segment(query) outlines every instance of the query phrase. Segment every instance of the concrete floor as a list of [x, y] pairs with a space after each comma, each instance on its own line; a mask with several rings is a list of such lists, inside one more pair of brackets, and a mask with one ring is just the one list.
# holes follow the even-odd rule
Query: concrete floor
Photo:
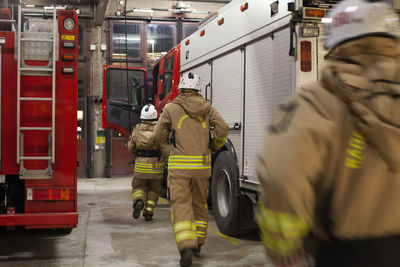
[[[91, 266], [179, 266], [179, 256], [171, 227], [169, 205], [163, 200], [156, 209], [153, 221], [146, 222], [142, 216], [138, 221], [131, 218], [132, 211], [130, 195], [131, 177], [106, 179], [100, 178], [78, 180], [78, 204], [79, 220], [78, 227], [68, 235], [49, 230], [28, 230], [0, 231], [0, 266]], [[194, 258], [192, 266], [274, 266], [266, 258], [263, 247], [256, 233], [240, 238], [233, 238], [222, 235], [218, 230], [213, 216], [210, 214], [209, 228], [206, 243], [202, 249], [202, 255], [198, 258]]]

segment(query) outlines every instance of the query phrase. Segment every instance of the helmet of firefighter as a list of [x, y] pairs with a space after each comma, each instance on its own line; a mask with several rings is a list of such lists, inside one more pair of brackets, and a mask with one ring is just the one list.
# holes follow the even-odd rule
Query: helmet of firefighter
[[325, 23], [327, 36], [324, 46], [328, 49], [332, 48], [344, 42], [349, 41], [366, 36], [388, 36], [396, 38], [399, 38], [399, 27], [400, 29], [399, 17], [388, 4], [381, 2], [369, 2], [361, 0], [344, 0], [329, 12], [326, 17], [322, 19], [322, 23]]
[[143, 120], [153, 120], [157, 119], [157, 112], [154, 106], [150, 104], [148, 104], [144, 106], [141, 111], [141, 116], [139, 117]]
[[178, 87], [179, 90], [182, 89], [196, 90], [199, 91], [201, 90], [200, 85], [200, 79], [197, 75], [192, 73], [193, 72], [188, 72], [190, 73], [185, 73], [181, 78]]

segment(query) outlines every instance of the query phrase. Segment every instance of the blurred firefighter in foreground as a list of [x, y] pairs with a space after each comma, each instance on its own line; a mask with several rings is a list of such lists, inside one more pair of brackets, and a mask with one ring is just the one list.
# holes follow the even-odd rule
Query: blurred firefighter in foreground
[[316, 266], [331, 267], [373, 266], [377, 267], [400, 266], [400, 73], [400, 57], [398, 33], [400, 29], [398, 15], [384, 3], [370, 3], [359, 0], [345, 0], [337, 5], [326, 18], [328, 34], [326, 47], [331, 49], [329, 62], [323, 71], [319, 82], [302, 88], [294, 98], [282, 105], [269, 130], [258, 162], [257, 169], [262, 187], [261, 203], [257, 212], [257, 218], [261, 231], [261, 236], [269, 255], [277, 266], [309, 266], [303, 247], [303, 241], [312, 230], [319, 241], [315, 254]]
[[[192, 265], [192, 254], [199, 255], [201, 246], [205, 243], [208, 221], [208, 215], [207, 202], [209, 182], [211, 175], [211, 151], [217, 151], [223, 146], [227, 138], [228, 126], [215, 108], [199, 94], [200, 88], [200, 80], [198, 76], [192, 73], [187, 73], [181, 79], [178, 87], [180, 91], [177, 97], [170, 103], [166, 105], [156, 127], [155, 134], [156, 141], [160, 144], [170, 142], [170, 147], [168, 163], [168, 186], [170, 195], [171, 213], [171, 219], [176, 241], [181, 255], [180, 266], [188, 266]], [[210, 127], [214, 128], [210, 133]]]
[[142, 121], [134, 128], [129, 138], [128, 149], [135, 154], [134, 176], [132, 182], [133, 218], [138, 219], [142, 210], [146, 221], [152, 220], [152, 218], [156, 204], [158, 199], [163, 177], [163, 164], [160, 152], [154, 140], [154, 130], [157, 120], [157, 112], [154, 106], [150, 104], [146, 104], [142, 109], [140, 117]]

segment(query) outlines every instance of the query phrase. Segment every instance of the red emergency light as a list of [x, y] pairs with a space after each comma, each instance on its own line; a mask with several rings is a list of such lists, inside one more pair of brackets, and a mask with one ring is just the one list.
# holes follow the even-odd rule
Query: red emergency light
[[309, 41], [301, 41], [300, 45], [301, 47], [301, 71], [306, 72], [310, 72], [312, 68], [312, 64], [311, 47], [311, 42]]

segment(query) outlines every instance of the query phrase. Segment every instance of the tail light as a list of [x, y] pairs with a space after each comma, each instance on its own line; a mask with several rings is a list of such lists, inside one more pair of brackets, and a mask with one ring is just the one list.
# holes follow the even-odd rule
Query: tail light
[[74, 189], [72, 188], [27, 188], [27, 200], [73, 200], [74, 198]]
[[311, 46], [311, 42], [309, 41], [301, 41], [300, 45], [301, 47], [301, 71], [306, 72], [311, 72], [312, 66]]

